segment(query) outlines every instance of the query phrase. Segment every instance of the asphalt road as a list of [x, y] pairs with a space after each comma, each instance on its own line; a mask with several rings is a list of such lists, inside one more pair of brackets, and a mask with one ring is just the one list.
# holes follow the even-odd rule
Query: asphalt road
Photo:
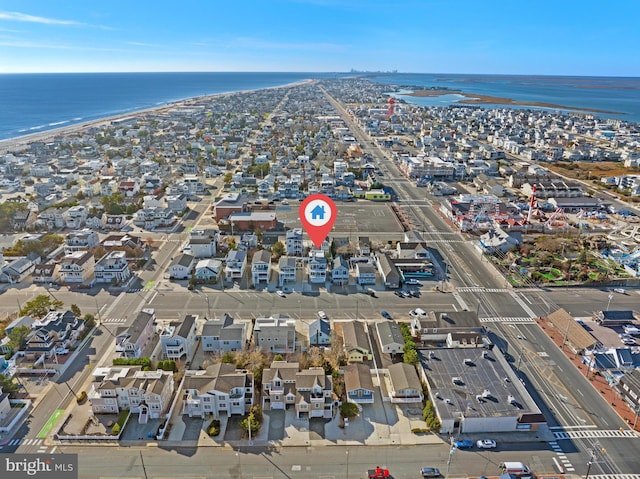
[[[156, 479], [174, 477], [229, 479], [248, 478], [298, 479], [339, 478], [360, 479], [366, 475], [366, 470], [377, 465], [388, 468], [395, 479], [416, 478], [420, 467], [431, 466], [438, 467], [444, 473], [447, 469], [449, 450], [448, 445], [404, 447], [294, 447], [277, 449], [243, 448], [240, 452], [229, 448], [164, 449], [160, 443], [159, 447], [131, 448], [88, 447], [80, 449], [64, 445], [60, 450], [65, 453], [80, 453], [79, 467], [81, 479], [94, 479], [110, 477]], [[540, 449], [540, 443], [522, 443], [501, 446], [496, 450], [482, 450], [456, 451], [451, 460], [450, 469], [451, 476], [460, 477], [497, 474], [500, 461], [522, 460], [524, 454], [529, 454], [533, 451], [539, 461], [547, 467], [552, 467], [552, 451]]]

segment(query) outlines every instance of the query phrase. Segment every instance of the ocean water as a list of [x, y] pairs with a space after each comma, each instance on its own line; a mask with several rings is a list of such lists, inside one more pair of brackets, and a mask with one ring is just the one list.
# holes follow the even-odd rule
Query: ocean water
[[104, 73], [42, 74], [0, 74], [0, 140], [21, 136], [115, 115], [153, 107], [188, 98], [205, 95], [278, 86], [289, 84], [311, 78], [335, 78], [335, 73], [312, 73], [199, 72], [195, 73]]
[[[197, 96], [285, 85], [310, 78], [334, 78], [352, 75], [335, 73], [309, 73], [203, 72], [199, 73], [107, 73], [67, 74], [0, 74], [0, 140], [26, 135], [110, 116], [123, 114]], [[640, 122], [640, 78], [522, 76], [491, 75], [400, 74], [368, 75], [370, 80], [390, 84], [429, 87], [445, 87], [470, 93], [512, 98], [516, 100], [552, 103], [570, 107], [578, 107], [619, 112], [599, 115]], [[460, 98], [454, 94], [435, 98], [406, 97], [410, 102], [426, 105], [448, 105]]]
[[[501, 75], [419, 74], [382, 74], [369, 76], [372, 81], [389, 84], [434, 88], [442, 87], [467, 93], [510, 98], [514, 100], [556, 104], [561, 106], [609, 111], [618, 113], [596, 113], [597, 117], [616, 118], [640, 123], [640, 78], [616, 77], [529, 76]], [[405, 100], [425, 106], [443, 106], [451, 104], [461, 97], [453, 95], [447, 95], [442, 97], [414, 97], [400, 96]]]

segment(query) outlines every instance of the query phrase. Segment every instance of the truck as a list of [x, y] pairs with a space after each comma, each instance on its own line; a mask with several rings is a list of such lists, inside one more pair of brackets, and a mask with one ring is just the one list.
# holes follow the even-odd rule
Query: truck
[[390, 474], [388, 469], [385, 469], [378, 466], [377, 465], [375, 469], [369, 469], [368, 472], [368, 479], [392, 479], [392, 476]]
[[530, 469], [524, 463], [520, 462], [505, 462], [500, 464], [500, 469], [505, 473], [509, 473], [518, 476], [530, 475], [531, 473]]

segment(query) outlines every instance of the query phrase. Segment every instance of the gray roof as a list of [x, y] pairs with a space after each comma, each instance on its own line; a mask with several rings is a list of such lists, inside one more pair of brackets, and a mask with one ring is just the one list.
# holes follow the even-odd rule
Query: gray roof
[[191, 315], [186, 315], [183, 321], [181, 322], [180, 327], [177, 332], [177, 335], [183, 338], [187, 338], [195, 322], [197, 316]]
[[[523, 414], [539, 414], [540, 412], [535, 403], [521, 383], [515, 377], [508, 363], [496, 347], [490, 352], [482, 348], [445, 348], [434, 350], [435, 358], [429, 360], [426, 355], [422, 360], [422, 366], [426, 371], [432, 398], [440, 416], [444, 419], [456, 419], [461, 413], [466, 417], [480, 418], [489, 417], [518, 417]], [[462, 384], [454, 385], [451, 378], [460, 377]], [[477, 396], [482, 396], [486, 390], [492, 396], [478, 400]], [[473, 366], [465, 364], [464, 359], [471, 359]], [[513, 397], [514, 403], [509, 402], [509, 396]], [[487, 358], [482, 357], [484, 352], [488, 354]], [[508, 382], [503, 378], [509, 378]]]
[[252, 259], [252, 264], [255, 264], [259, 262], [263, 262], [269, 264], [271, 260], [271, 252], [270, 252], [266, 250], [260, 250], [255, 253]]
[[184, 267], [187, 268], [191, 266], [193, 262], [194, 258], [192, 255], [186, 254], [182, 254], [178, 256], [177, 256], [173, 262], [173, 265], [179, 265]]
[[382, 322], [377, 322], [376, 327], [380, 341], [383, 346], [388, 344], [397, 343], [403, 345], [405, 341], [399, 326], [398, 324], [392, 321], [386, 321]]

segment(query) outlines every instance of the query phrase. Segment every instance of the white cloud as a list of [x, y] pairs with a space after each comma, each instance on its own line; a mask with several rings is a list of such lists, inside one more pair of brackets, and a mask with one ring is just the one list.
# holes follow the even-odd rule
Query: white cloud
[[16, 12], [0, 11], [0, 20], [5, 20], [22, 22], [35, 23], [45, 24], [52, 25], [82, 25], [82, 23], [70, 20], [64, 20], [37, 16]]

